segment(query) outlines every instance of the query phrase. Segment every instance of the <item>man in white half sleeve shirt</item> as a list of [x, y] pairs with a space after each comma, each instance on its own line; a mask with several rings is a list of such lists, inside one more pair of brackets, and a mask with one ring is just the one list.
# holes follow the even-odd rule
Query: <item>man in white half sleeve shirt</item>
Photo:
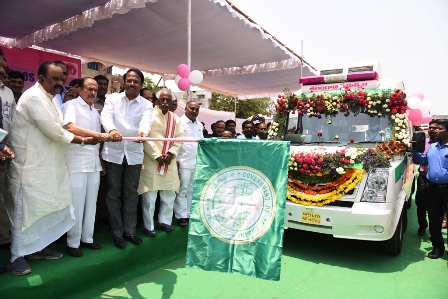
[[[187, 226], [189, 222], [191, 204], [194, 180], [195, 167], [198, 144], [195, 142], [183, 142], [177, 158], [179, 165], [180, 188], [175, 201], [174, 208], [174, 213], [179, 226]], [[185, 138], [192, 139], [199, 139], [203, 138], [203, 124], [197, 120], [200, 107], [198, 103], [194, 101], [191, 101], [187, 103], [185, 110], [185, 114], [180, 118], [184, 132]]]

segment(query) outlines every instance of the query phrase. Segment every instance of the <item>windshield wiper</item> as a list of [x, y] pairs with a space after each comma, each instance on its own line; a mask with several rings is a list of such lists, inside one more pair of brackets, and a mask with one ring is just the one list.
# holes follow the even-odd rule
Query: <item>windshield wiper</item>
[[382, 141], [355, 141], [354, 144], [359, 144], [374, 143], [382, 143]]
[[330, 144], [341, 143], [341, 141], [335, 140], [331, 141], [317, 141], [305, 142], [302, 144], [317, 144], [321, 143]]

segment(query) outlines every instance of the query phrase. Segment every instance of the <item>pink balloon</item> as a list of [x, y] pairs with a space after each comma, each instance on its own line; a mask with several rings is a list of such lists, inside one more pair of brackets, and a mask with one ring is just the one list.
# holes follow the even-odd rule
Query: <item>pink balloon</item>
[[183, 78], [179, 80], [178, 85], [178, 86], [181, 91], [185, 91], [189, 89], [191, 84], [189, 79], [187, 78]]
[[190, 73], [190, 69], [188, 65], [184, 64], [180, 64], [177, 68], [177, 73], [183, 78], [188, 78], [188, 77]]
[[413, 123], [420, 120], [421, 122], [422, 117], [422, 113], [420, 109], [412, 109], [409, 111], [408, 118]]
[[420, 126], [422, 124], [422, 120], [416, 120], [418, 121], [414, 121], [413, 124], [415, 126]]
[[424, 100], [424, 94], [420, 92], [417, 92], [407, 95], [407, 98], [413, 97], [417, 97], [421, 99], [422, 100]]
[[422, 118], [422, 122], [428, 123], [432, 120], [432, 116], [429, 114], [423, 114], [421, 120]]

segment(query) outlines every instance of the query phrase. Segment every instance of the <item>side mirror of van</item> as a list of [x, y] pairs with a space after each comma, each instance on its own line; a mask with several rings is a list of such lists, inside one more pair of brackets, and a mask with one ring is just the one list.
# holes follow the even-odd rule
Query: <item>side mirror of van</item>
[[411, 143], [412, 145], [412, 150], [407, 150], [410, 152], [418, 152], [422, 153], [425, 151], [426, 141], [426, 137], [425, 132], [419, 131], [418, 132], [414, 132], [413, 135]]

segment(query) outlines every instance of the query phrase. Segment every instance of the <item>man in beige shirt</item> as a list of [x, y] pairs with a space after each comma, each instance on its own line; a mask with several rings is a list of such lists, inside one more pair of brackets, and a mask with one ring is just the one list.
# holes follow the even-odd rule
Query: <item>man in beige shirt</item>
[[[154, 210], [158, 191], [161, 200], [158, 218], [158, 223], [155, 228], [169, 232], [175, 230], [171, 225], [173, 214], [173, 207], [176, 195], [179, 190], [179, 179], [176, 158], [181, 146], [181, 142], [163, 141], [149, 141], [144, 143], [144, 160], [139, 182], [138, 193], [142, 195], [143, 205], [143, 216], [144, 220], [145, 234], [150, 237], [154, 237], [156, 233], [154, 229]], [[172, 103], [172, 92], [167, 89], [163, 89], [158, 92], [159, 106], [155, 106], [153, 117], [153, 125], [148, 137], [155, 138], [182, 138], [184, 134], [180, 120], [173, 112], [169, 111]]]

